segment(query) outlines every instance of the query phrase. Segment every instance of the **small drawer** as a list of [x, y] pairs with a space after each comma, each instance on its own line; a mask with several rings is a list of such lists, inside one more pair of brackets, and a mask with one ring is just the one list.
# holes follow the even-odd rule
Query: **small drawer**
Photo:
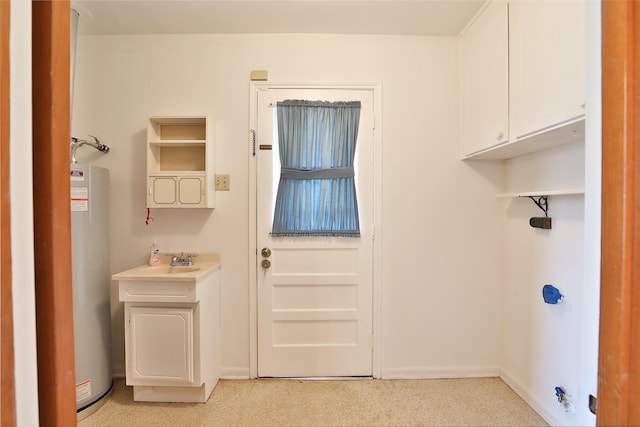
[[119, 283], [119, 300], [130, 302], [197, 302], [196, 282], [180, 281], [153, 281], [131, 280], [121, 280]]

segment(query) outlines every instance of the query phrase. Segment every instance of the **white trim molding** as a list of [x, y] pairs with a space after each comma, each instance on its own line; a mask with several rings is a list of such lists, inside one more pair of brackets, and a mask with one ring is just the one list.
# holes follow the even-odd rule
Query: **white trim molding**
[[222, 380], [223, 379], [237, 380], [241, 379], [243, 380], [251, 378], [250, 375], [250, 371], [248, 367], [222, 367], [220, 375]]
[[520, 381], [516, 380], [514, 376], [502, 369], [500, 373], [500, 378], [521, 398], [551, 426], [556, 426], [563, 425], [561, 420], [557, 419], [540, 400], [534, 397], [534, 394], [529, 391]]
[[386, 379], [437, 379], [468, 378], [499, 377], [501, 371], [499, 367], [491, 365], [492, 366], [440, 366], [418, 367], [386, 368], [382, 372], [381, 378]]

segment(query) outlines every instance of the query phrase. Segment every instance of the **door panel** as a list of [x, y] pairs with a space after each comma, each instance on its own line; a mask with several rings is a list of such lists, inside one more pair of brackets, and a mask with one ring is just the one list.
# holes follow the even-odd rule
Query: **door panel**
[[130, 356], [127, 379], [127, 385], [157, 385], [159, 381], [178, 384], [191, 384], [194, 380], [193, 351], [193, 308], [186, 308], [130, 307], [128, 349]]
[[197, 205], [202, 204], [203, 200], [203, 182], [201, 178], [197, 177], [184, 177], [178, 178], [179, 194], [179, 200], [180, 204], [186, 204]]
[[[258, 339], [258, 377], [365, 376], [372, 376], [372, 306], [373, 284], [372, 274], [373, 228], [373, 90], [289, 89], [268, 89], [258, 93], [257, 136], [260, 148], [257, 153], [257, 247], [270, 249], [257, 257]], [[361, 238], [312, 237], [270, 237], [280, 168], [276, 134], [275, 103], [286, 99], [298, 99], [332, 101], [362, 101], [355, 164]]]
[[175, 204], [176, 202], [176, 179], [173, 177], [154, 177], [150, 178], [152, 187], [151, 196], [152, 206], [160, 205]]

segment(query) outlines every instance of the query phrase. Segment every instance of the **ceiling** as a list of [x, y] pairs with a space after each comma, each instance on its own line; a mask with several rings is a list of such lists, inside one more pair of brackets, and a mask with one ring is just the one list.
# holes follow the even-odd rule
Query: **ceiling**
[[438, 35], [442, 36], [457, 35], [480, 8], [486, 0], [283, 0], [277, 1], [263, 0], [72, 0], [72, 7], [80, 13], [78, 33], [82, 35], [149, 34], [262, 33], [323, 33], [346, 34]]

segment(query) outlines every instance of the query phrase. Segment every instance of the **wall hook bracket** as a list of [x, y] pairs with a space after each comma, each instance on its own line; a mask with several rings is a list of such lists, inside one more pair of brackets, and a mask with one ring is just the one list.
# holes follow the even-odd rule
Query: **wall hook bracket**
[[526, 196], [534, 202], [543, 212], [545, 216], [543, 217], [532, 217], [529, 222], [530, 226], [535, 228], [548, 229], [552, 229], [552, 219], [548, 217], [548, 196], [544, 195], [542, 196]]

